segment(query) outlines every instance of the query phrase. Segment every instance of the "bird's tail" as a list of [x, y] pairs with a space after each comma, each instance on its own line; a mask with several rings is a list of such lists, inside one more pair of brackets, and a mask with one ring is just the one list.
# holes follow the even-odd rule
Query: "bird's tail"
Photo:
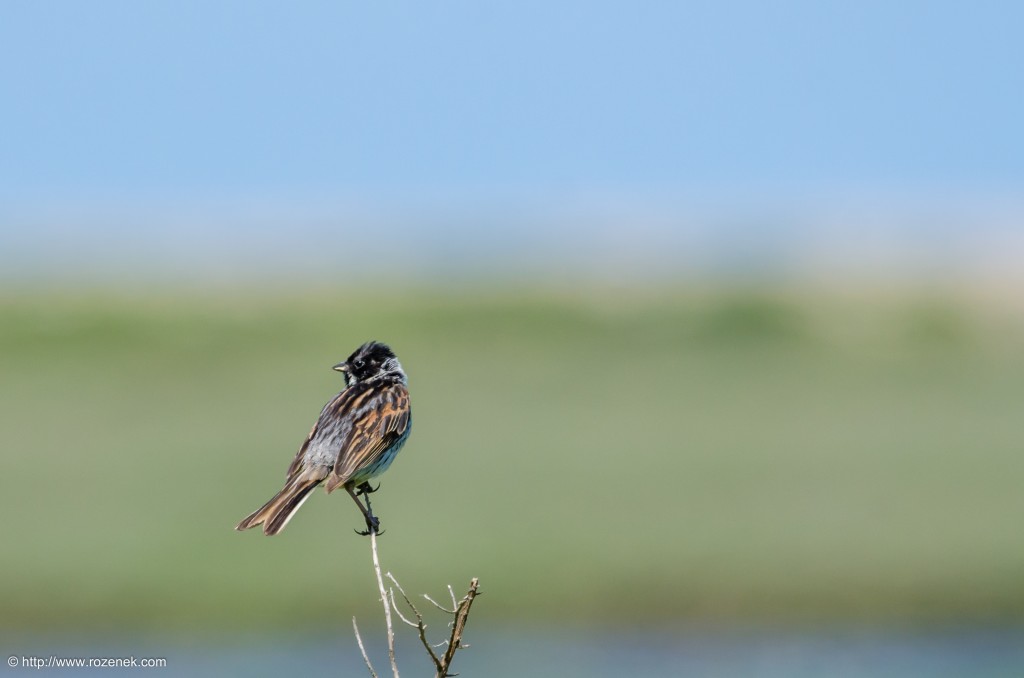
[[235, 530], [242, 531], [262, 524], [264, 535], [275, 535], [285, 527], [292, 516], [307, 498], [312, 490], [321, 482], [323, 478], [296, 477], [288, 481], [284, 488], [259, 509], [248, 516], [239, 523]]

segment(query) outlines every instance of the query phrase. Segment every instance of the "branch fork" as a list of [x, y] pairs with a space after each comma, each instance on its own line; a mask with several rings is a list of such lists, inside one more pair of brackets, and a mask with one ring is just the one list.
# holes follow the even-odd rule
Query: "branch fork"
[[[419, 639], [434, 666], [436, 678], [448, 678], [459, 674], [448, 672], [457, 650], [470, 647], [462, 639], [472, 604], [479, 593], [479, 581], [477, 577], [471, 580], [467, 594], [458, 600], [451, 586], [447, 586], [453, 608], [446, 608], [427, 595], [422, 595], [426, 600], [443, 612], [454, 617], [449, 624], [451, 632], [448, 638], [432, 646], [426, 635], [427, 626], [421, 613], [390, 571], [385, 575], [395, 587], [386, 589], [379, 562], [376, 538], [377, 532], [370, 530], [373, 564], [381, 600], [383, 605], [387, 632], [388, 649], [393, 678], [400, 678], [394, 648], [394, 631], [391, 614], [392, 609], [403, 623], [417, 630]], [[379, 678], [366, 651], [354, 616], [353, 628], [363, 659], [372, 678]], [[414, 616], [415, 621], [403, 615], [396, 601], [395, 589], [396, 587]], [[445, 648], [443, 654], [438, 654], [434, 648]]]

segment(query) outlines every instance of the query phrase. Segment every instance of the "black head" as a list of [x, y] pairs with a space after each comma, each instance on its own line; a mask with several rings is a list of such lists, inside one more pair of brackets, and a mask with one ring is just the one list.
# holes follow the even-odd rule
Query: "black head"
[[393, 351], [386, 345], [375, 341], [371, 341], [364, 344], [351, 354], [345, 362], [335, 365], [333, 369], [343, 372], [346, 377], [346, 383], [349, 385], [387, 376], [398, 378], [404, 381], [406, 377], [398, 360]]

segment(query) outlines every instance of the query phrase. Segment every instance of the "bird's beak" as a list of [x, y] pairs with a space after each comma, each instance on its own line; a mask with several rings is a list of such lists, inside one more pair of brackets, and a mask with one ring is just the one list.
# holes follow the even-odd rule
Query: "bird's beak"
[[349, 372], [349, 365], [345, 362], [333, 366], [333, 370], [341, 372], [347, 375]]

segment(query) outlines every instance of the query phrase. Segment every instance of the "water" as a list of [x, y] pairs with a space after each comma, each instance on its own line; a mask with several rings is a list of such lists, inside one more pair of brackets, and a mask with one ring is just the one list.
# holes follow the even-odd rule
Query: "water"
[[[594, 631], [511, 628], [474, 633], [471, 623], [467, 639], [472, 646], [458, 653], [452, 669], [465, 677], [535, 676], [540, 677], [592, 676], [783, 677], [996, 677], [1024, 676], [1024, 627], [963, 628], [923, 631], [868, 629], [821, 629], [810, 631], [737, 630], [721, 631]], [[163, 676], [278, 676], [292, 673], [303, 675], [368, 676], [350, 629], [341, 627], [316, 637], [271, 634], [256, 636], [205, 637], [175, 636], [163, 639], [147, 635], [145, 639], [23, 636], [3, 639], [3, 653], [16, 656], [109, 657], [166, 658], [166, 668], [136, 669]], [[432, 675], [432, 668], [412, 629], [398, 629], [399, 668], [404, 676]], [[385, 646], [373, 619], [366, 622], [362, 632], [379, 675], [390, 675]], [[81, 672], [93, 676], [132, 673], [132, 669], [39, 669], [19, 666], [5, 669], [7, 675], [62, 676]]]

